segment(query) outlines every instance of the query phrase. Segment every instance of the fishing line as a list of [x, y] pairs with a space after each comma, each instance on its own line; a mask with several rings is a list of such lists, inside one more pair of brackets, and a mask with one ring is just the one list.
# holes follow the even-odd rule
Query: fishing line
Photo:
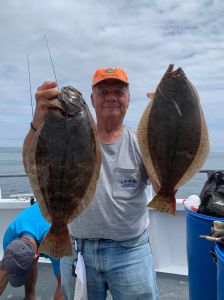
[[45, 38], [46, 45], [48, 49], [49, 54], [51, 61], [52, 66], [55, 78], [55, 80], [57, 83], [57, 88], [59, 89], [58, 81], [57, 78], [54, 65], [50, 50], [47, 39], [47, 38], [44, 34], [44, 40]]
[[28, 70], [29, 80], [29, 84], [30, 96], [31, 102], [32, 116], [33, 118], [33, 105], [32, 94], [31, 81], [30, 72], [29, 59], [28, 52], [27, 55], [27, 60]]

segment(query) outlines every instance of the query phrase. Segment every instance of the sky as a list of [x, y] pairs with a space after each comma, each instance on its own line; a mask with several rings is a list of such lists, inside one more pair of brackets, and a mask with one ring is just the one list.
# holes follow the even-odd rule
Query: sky
[[[85, 99], [90, 106], [91, 82], [92, 76], [97, 68], [110, 67], [121, 67], [127, 71], [130, 84], [131, 100], [125, 123], [135, 130], [148, 101], [145, 93], [154, 91], [169, 64], [173, 63], [175, 68], [182, 67], [188, 78], [194, 85], [199, 93], [209, 132], [211, 151], [224, 151], [224, 29], [224, 0], [190, 0], [186, 1], [172, 0], [44, 0], [1, 0], [0, 19], [0, 127], [0, 147], [22, 147], [23, 141], [32, 120], [31, 98], [35, 106], [35, 92], [37, 87], [47, 80], [55, 80], [49, 54], [44, 36], [46, 36], [54, 64], [59, 86], [71, 85], [81, 91]], [[29, 58], [31, 88], [29, 82], [27, 53]]]

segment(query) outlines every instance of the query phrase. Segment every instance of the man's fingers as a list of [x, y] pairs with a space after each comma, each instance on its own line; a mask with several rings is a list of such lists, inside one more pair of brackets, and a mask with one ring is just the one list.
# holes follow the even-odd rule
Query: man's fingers
[[49, 107], [52, 107], [54, 102], [57, 101], [57, 98], [53, 98], [48, 100], [49, 99], [42, 98], [44, 99], [41, 99], [42, 106], [43, 105], [45, 105]]
[[62, 92], [54, 88], [50, 88], [52, 89], [41, 89], [37, 90], [36, 95], [35, 93], [36, 98], [41, 99], [51, 100], [57, 97], [59, 93], [60, 93]]
[[53, 89], [53, 88], [57, 87], [57, 82], [53, 81], [45, 81], [42, 85], [37, 88], [37, 91], [49, 89]]
[[42, 98], [41, 101], [41, 107], [44, 108], [61, 108], [62, 110], [62, 105], [61, 107], [60, 103], [57, 98], [54, 98], [49, 100]]
[[46, 104], [46, 106], [51, 106], [48, 102], [56, 98], [57, 98], [58, 94], [62, 92], [61, 91], [57, 89], [56, 90], [57, 82], [53, 81], [46, 81], [39, 87], [38, 87], [35, 95], [37, 103], [41, 104], [42, 103]]

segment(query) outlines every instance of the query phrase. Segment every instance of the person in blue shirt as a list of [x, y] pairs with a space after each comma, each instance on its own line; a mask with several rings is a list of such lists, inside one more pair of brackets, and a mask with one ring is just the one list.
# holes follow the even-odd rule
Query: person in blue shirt
[[4, 235], [3, 242], [4, 255], [0, 267], [0, 296], [4, 291], [9, 281], [12, 287], [19, 287], [24, 285], [25, 289], [25, 299], [32, 300], [36, 300], [35, 289], [38, 273], [38, 260], [40, 256], [48, 258], [51, 260], [53, 271], [57, 281], [57, 285], [53, 300], [63, 300], [64, 298], [61, 289], [60, 260], [38, 252], [39, 245], [50, 228], [50, 224], [43, 218], [37, 203], [36, 203], [31, 206], [23, 210], [12, 222], [8, 227]]

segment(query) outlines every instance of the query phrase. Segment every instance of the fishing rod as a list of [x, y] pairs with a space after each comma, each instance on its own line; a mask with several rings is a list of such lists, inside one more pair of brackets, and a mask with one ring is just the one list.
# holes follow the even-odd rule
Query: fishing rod
[[[31, 103], [32, 115], [33, 118], [33, 99], [32, 95], [31, 78], [30, 69], [29, 56], [27, 52], [27, 65], [28, 69], [29, 83], [29, 87]], [[44, 37], [46, 44], [49, 54], [53, 71], [55, 78], [56, 83], [57, 81], [57, 88], [59, 89], [58, 81], [57, 78], [55, 69], [52, 57], [49, 46], [48, 41], [46, 36], [44, 34]]]
[[44, 35], [44, 37], [46, 44], [49, 54], [51, 62], [51, 63], [53, 70], [55, 78], [55, 80], [57, 83], [57, 88], [59, 89], [58, 81], [57, 78], [55, 69], [51, 53], [48, 42], [46, 35]]
[[31, 80], [30, 72], [29, 57], [27, 52], [27, 60], [28, 70], [29, 80], [29, 84], [30, 96], [31, 102], [32, 116], [33, 118], [33, 102], [32, 95]]

